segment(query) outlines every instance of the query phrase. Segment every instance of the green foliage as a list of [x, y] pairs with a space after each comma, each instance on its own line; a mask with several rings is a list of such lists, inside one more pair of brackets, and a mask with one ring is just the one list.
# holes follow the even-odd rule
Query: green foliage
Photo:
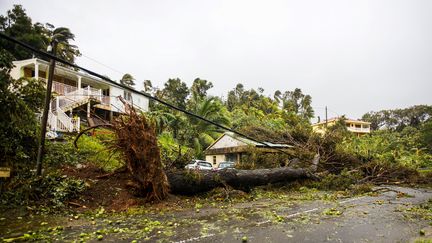
[[43, 104], [46, 95], [45, 84], [45, 80], [39, 80], [32, 78], [23, 78], [14, 81], [11, 85], [11, 88], [18, 97], [19, 99], [23, 100], [30, 109], [35, 112], [42, 112]]
[[136, 79], [130, 74], [126, 73], [127, 74], [124, 74], [120, 80], [120, 83], [124, 85], [126, 85], [130, 87], [134, 86], [135, 84], [134, 80]]
[[432, 156], [423, 146], [420, 139], [423, 133], [417, 129], [412, 127], [407, 127], [400, 132], [395, 132], [387, 130], [380, 130], [368, 135], [346, 139], [339, 144], [339, 147], [346, 152], [354, 155], [364, 162], [373, 160], [377, 161], [394, 163], [413, 168], [432, 166]]
[[21, 171], [20, 174], [12, 179], [13, 180], [8, 186], [5, 191], [0, 194], [0, 200], [2, 204], [11, 206], [16, 205], [30, 205], [35, 203], [33, 202], [43, 203], [54, 208], [62, 207], [68, 200], [78, 197], [80, 193], [86, 189], [86, 185], [84, 181], [55, 173], [50, 173], [42, 177], [34, 177], [33, 174], [28, 171]]
[[[203, 150], [216, 140], [215, 139], [219, 137], [221, 133], [221, 130], [215, 126], [204, 121], [193, 117], [189, 117], [188, 122], [188, 127], [184, 130], [183, 137], [186, 141], [191, 141], [190, 146], [194, 148], [196, 157], [200, 158], [204, 158]], [[207, 98], [199, 102], [194, 108], [193, 112], [198, 115], [221, 125], [225, 126], [229, 126], [230, 123], [228, 117], [228, 113], [226, 109], [223, 105], [218, 99], [211, 97], [212, 98]]]
[[[81, 55], [77, 46], [70, 44], [68, 40], [73, 40], [74, 36], [68, 28], [62, 27], [56, 28], [51, 24], [47, 23], [44, 25], [40, 23], [32, 23], [30, 16], [29, 18], [21, 5], [14, 5], [13, 9], [7, 11], [6, 15], [0, 15], [0, 31], [40, 50], [46, 50], [48, 45], [54, 40], [58, 41], [57, 56], [70, 62], [74, 62], [76, 57]], [[9, 51], [13, 55], [14, 59], [19, 60], [28, 59], [33, 57], [33, 53], [17, 45], [2, 39], [0, 39], [0, 46], [4, 49]]]
[[190, 89], [190, 93], [192, 94], [192, 98], [191, 100], [195, 103], [196, 103], [200, 100], [202, 100], [207, 97], [207, 91], [213, 87], [213, 86], [212, 82], [198, 78], [196, 78], [193, 82], [193, 83]]
[[246, 153], [242, 157], [240, 163], [235, 168], [242, 169], [249, 169], [272, 168], [276, 168], [284, 166], [288, 164], [290, 157], [289, 155], [281, 153], [277, 153], [273, 151], [271, 152], [263, 152], [259, 150], [254, 147], [250, 147]]
[[[6, 15], [0, 15], [0, 31], [19, 40], [31, 45], [38, 49], [46, 50], [48, 40], [44, 34], [45, 30], [43, 25], [39, 23], [33, 24], [31, 18], [27, 16], [24, 8], [20, 5], [14, 5], [13, 9], [7, 11]], [[19, 60], [31, 58], [32, 57], [32, 53], [21, 47], [5, 40], [0, 39], [0, 46], [11, 53], [15, 59]]]
[[37, 144], [37, 140], [38, 124], [34, 113], [39, 111], [41, 102], [43, 98], [43, 85], [36, 80], [13, 80], [9, 74], [12, 67], [12, 57], [5, 50], [0, 50], [0, 114], [2, 114], [0, 117], [0, 164], [11, 166], [15, 165], [16, 162], [27, 163], [35, 156]]
[[322, 213], [323, 215], [332, 216], [338, 216], [342, 215], [342, 211], [337, 210], [336, 208], [329, 208], [325, 209]]
[[330, 173], [323, 177], [322, 176], [322, 181], [313, 183], [313, 184], [317, 188], [325, 190], [344, 190], [349, 188], [358, 181], [362, 177], [361, 173], [357, 172], [350, 172], [346, 169], [345, 169], [339, 174], [334, 174]]
[[81, 162], [85, 161], [86, 157], [73, 147], [71, 139], [64, 142], [57, 142], [47, 141], [45, 147], [46, 152], [44, 160], [46, 167], [50, 168], [55, 167], [59, 167], [63, 165], [76, 165]]
[[161, 98], [178, 107], [184, 109], [186, 108], [186, 99], [188, 96], [190, 92], [188, 88], [186, 83], [183, 82], [178, 78], [174, 79], [170, 79], [164, 84], [164, 88], [162, 91], [157, 93], [158, 97]]
[[[312, 130], [308, 119], [314, 114], [311, 105], [311, 97], [302, 93], [300, 89], [288, 92], [288, 91], [276, 98], [266, 97], [262, 88], [245, 90], [243, 84], [238, 84], [233, 90], [229, 91], [226, 101], [208, 95], [208, 90], [213, 87], [212, 82], [198, 78], [194, 80], [190, 89], [179, 78], [167, 80], [162, 90], [152, 87], [150, 80], [145, 82], [146, 91], [179, 107], [226, 127], [231, 127], [259, 140], [277, 142], [288, 142], [293, 139], [307, 140]], [[175, 142], [194, 149], [194, 157], [204, 159], [204, 150], [221, 135], [224, 131], [213, 125], [196, 118], [170, 109], [157, 103], [151, 103], [151, 112], [146, 114], [156, 126], [158, 134], [171, 133]], [[172, 161], [169, 157], [176, 157], [171, 155], [165, 160]], [[165, 138], [164, 134], [161, 139]]]
[[107, 145], [106, 141], [111, 139], [111, 135], [105, 135], [89, 136], [85, 135], [81, 136], [77, 143], [78, 149], [73, 146], [74, 137], [66, 137], [66, 141], [62, 142], [54, 142], [48, 141], [46, 145], [46, 151], [45, 160], [48, 167], [59, 167], [65, 165], [75, 165], [79, 164], [92, 163], [99, 166], [107, 171], [112, 171], [123, 165], [123, 162], [118, 153], [109, 149]]
[[289, 113], [293, 113], [299, 115], [300, 117], [308, 120], [312, 118], [314, 114], [314, 112], [311, 106], [312, 102], [312, 98], [310, 95], [306, 95], [302, 93], [301, 89], [297, 88], [293, 91], [287, 91], [283, 94], [278, 90], [276, 91], [274, 96], [277, 101], [282, 105], [283, 109], [287, 110]]
[[430, 121], [423, 124], [420, 129], [420, 141], [423, 146], [432, 154], [432, 121]]
[[172, 169], [173, 167], [182, 168], [189, 162], [194, 158], [193, 149], [179, 144], [173, 137], [171, 133], [166, 132], [159, 135], [158, 140], [160, 150], [161, 154], [161, 158], [164, 165], [167, 169]]
[[418, 105], [403, 109], [386, 110], [382, 110], [377, 112], [369, 112], [363, 115], [362, 119], [365, 121], [371, 122], [371, 128], [375, 130], [383, 128], [391, 130], [402, 131], [406, 127], [410, 126], [411, 127], [418, 128], [424, 123], [431, 120], [432, 114], [432, 106], [424, 105]]

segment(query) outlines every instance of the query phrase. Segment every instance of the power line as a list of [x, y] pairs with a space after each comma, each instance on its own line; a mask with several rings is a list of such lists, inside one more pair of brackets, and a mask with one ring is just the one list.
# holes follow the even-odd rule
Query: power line
[[82, 57], [84, 57], [92, 61], [109, 69], [117, 73], [121, 74], [125, 74], [125, 72], [118, 71], [118, 70], [103, 63], [91, 57], [87, 56], [83, 54], [82, 55], [81, 53]]
[[288, 155], [288, 153], [278, 148], [273, 147], [264, 142], [262, 142], [249, 136], [239, 132], [233, 129], [217, 123], [201, 116], [195, 114], [189, 111], [185, 110], [163, 100], [146, 93], [136, 90], [126, 85], [121, 84], [114, 81], [109, 78], [88, 69], [72, 63], [67, 61], [60, 58], [55, 55], [37, 49], [27, 44], [7, 35], [0, 31], [0, 36], [5, 39], [41, 55], [47, 57], [64, 64], [74, 68], [79, 69], [89, 74], [99, 78], [111, 84], [122, 88], [130, 92], [141, 95], [150, 99], [158, 102], [172, 109], [183, 113], [206, 122], [226, 131], [229, 131], [235, 134], [248, 139], [252, 141], [260, 144], [266, 147], [283, 153]]

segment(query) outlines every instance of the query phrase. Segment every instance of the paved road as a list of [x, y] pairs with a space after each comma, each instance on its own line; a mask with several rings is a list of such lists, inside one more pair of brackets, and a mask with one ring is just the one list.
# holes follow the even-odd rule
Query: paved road
[[420, 229], [427, 227], [429, 222], [416, 218], [411, 220], [404, 217], [402, 211], [432, 198], [432, 190], [395, 187], [389, 187], [390, 191], [383, 187], [383, 193], [373, 197], [369, 196], [341, 200], [335, 203], [323, 202], [312, 202], [285, 208], [279, 208], [275, 211], [277, 215], [284, 218], [284, 222], [278, 223], [267, 220], [233, 227], [223, 232], [214, 232], [205, 237], [191, 237], [177, 242], [240, 242], [243, 236], [247, 236], [249, 242], [407, 242], [418, 236]]
[[[130, 242], [136, 239], [140, 242], [242, 242], [242, 237], [247, 236], [248, 242], [408, 242], [419, 236], [420, 229], [426, 229], [426, 236], [431, 237], [430, 222], [420, 217], [410, 217], [406, 210], [426, 202], [432, 198], [432, 190], [397, 187], [382, 187], [377, 195], [340, 199], [335, 201], [329, 200], [305, 200], [293, 199], [290, 194], [270, 199], [266, 198], [234, 204], [223, 208], [218, 205], [204, 207], [199, 210], [193, 209], [184, 209], [172, 211], [147, 212], [132, 214], [115, 214], [93, 219], [88, 216], [82, 216], [78, 220], [62, 216], [56, 218], [51, 215], [41, 218], [30, 216], [19, 219], [9, 219], [0, 221], [0, 237], [7, 238], [21, 236], [29, 230], [38, 232], [39, 237], [52, 240], [65, 241], [75, 241], [81, 239], [87, 241], [97, 241], [98, 235], [103, 235], [103, 241], [116, 242]], [[53, 227], [64, 226], [61, 231], [53, 230]], [[44, 220], [48, 221], [48, 225], [41, 226]]]

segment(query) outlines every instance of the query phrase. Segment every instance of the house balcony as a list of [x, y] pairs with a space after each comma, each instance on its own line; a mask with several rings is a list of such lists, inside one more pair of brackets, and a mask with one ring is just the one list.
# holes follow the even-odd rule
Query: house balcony
[[370, 133], [370, 127], [365, 128], [363, 127], [347, 127], [348, 131], [354, 132], [357, 133]]
[[[110, 97], [102, 94], [102, 90], [101, 89], [97, 89], [90, 86], [85, 87], [83, 88], [79, 88], [75, 86], [69, 85], [55, 81], [53, 81], [52, 88], [52, 92], [54, 92], [60, 96], [64, 96], [69, 98], [66, 100], [75, 100], [79, 99], [83, 96], [87, 96], [99, 101], [101, 105], [110, 107]], [[45, 80], [46, 79], [40, 78], [41, 79]]]

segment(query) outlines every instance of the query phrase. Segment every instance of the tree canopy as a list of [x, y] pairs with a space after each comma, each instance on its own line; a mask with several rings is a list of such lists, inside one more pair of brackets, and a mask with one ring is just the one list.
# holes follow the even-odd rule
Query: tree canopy
[[133, 87], [135, 84], [135, 79], [131, 74], [127, 73], [125, 74], [124, 74], [120, 80], [120, 83], [124, 85], [126, 85], [130, 87]]
[[[73, 63], [75, 62], [75, 58], [81, 55], [78, 47], [69, 42], [74, 39], [74, 35], [68, 28], [62, 27], [55, 28], [55, 26], [51, 24], [33, 23], [31, 18], [26, 13], [25, 9], [20, 5], [15, 5], [12, 9], [7, 11], [6, 15], [0, 15], [0, 31], [40, 50], [46, 51], [52, 40], [55, 40], [59, 42], [56, 54], [61, 58]], [[2, 39], [0, 39], [0, 46], [12, 54], [14, 60], [19, 60], [28, 59], [37, 55], [15, 44]], [[40, 58], [45, 59], [45, 57], [41, 57]]]
[[383, 128], [393, 130], [400, 131], [404, 129], [405, 127], [410, 126], [418, 128], [424, 123], [432, 119], [432, 106], [428, 105], [418, 105], [403, 109], [383, 110], [375, 112], [373, 111], [367, 113], [362, 116], [362, 119], [365, 121], [371, 122], [371, 128], [375, 130]]

